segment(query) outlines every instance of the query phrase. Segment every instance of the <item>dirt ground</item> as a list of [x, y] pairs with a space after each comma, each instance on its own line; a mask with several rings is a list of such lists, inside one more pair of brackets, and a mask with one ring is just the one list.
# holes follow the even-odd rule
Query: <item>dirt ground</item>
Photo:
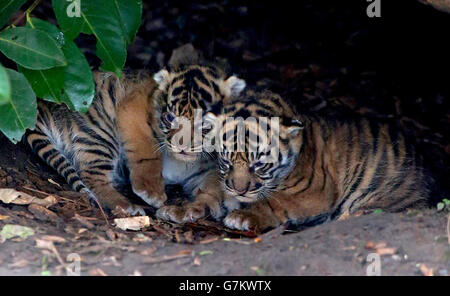
[[381, 275], [447, 275], [450, 271], [450, 247], [447, 214], [431, 210], [412, 210], [399, 214], [379, 213], [352, 218], [344, 221], [336, 221], [305, 229], [295, 229], [286, 225], [257, 237], [250, 233], [227, 232], [217, 223], [208, 221], [182, 226], [151, 220], [151, 225], [140, 231], [123, 231], [114, 227], [112, 218], [107, 225], [99, 210], [90, 206], [86, 199], [70, 192], [62, 179], [50, 171], [21, 145], [14, 146], [0, 137], [0, 187], [16, 188], [21, 191], [40, 198], [51, 195], [56, 197], [57, 203], [49, 208], [50, 214], [32, 209], [27, 205], [0, 205], [0, 229], [9, 224], [26, 226], [34, 230], [34, 234], [25, 239], [17, 237], [9, 239], [0, 244], [0, 275], [67, 275], [66, 267], [71, 268], [70, 254], [76, 253], [80, 260], [80, 270], [83, 275], [311, 275], [365, 275], [372, 262], [368, 256], [372, 252], [380, 255]]
[[[72, 266], [68, 259], [74, 254], [81, 259], [81, 273], [88, 275], [364, 275], [371, 270], [373, 253], [380, 255], [381, 275], [449, 275], [450, 269], [449, 214], [436, 212], [435, 202], [448, 197], [450, 158], [450, 123], [448, 77], [439, 73], [447, 68], [449, 47], [442, 42], [442, 36], [436, 29], [450, 26], [450, 16], [412, 1], [406, 6], [384, 7], [382, 20], [369, 20], [365, 14], [365, 0], [350, 8], [339, 5], [334, 1], [299, 1], [299, 7], [277, 6], [261, 1], [155, 1], [144, 3], [143, 23], [134, 44], [129, 50], [126, 68], [133, 70], [143, 69], [153, 73], [166, 65], [174, 49], [191, 42], [202, 55], [228, 68], [229, 72], [244, 77], [250, 85], [273, 90], [290, 99], [303, 112], [351, 112], [379, 118], [398, 120], [407, 134], [414, 137], [436, 182], [432, 197], [434, 203], [430, 209], [412, 210], [396, 214], [378, 213], [301, 229], [287, 225], [258, 237], [251, 233], [233, 232], [225, 229], [218, 223], [206, 221], [188, 225], [175, 225], [154, 220], [142, 231], [123, 231], [115, 227], [111, 218], [107, 223], [99, 210], [90, 206], [85, 197], [70, 191], [69, 187], [22, 144], [13, 145], [0, 135], [0, 188], [13, 188], [41, 199], [52, 196], [56, 203], [47, 209], [35, 206], [0, 204], [0, 231], [7, 223], [32, 228], [34, 234], [25, 239], [16, 237], [0, 243], [0, 275], [65, 275]], [[94, 68], [100, 63], [94, 53], [95, 45], [91, 37], [81, 36], [77, 41]], [[54, 22], [49, 2], [43, 2], [35, 11], [35, 16]], [[8, 62], [0, 55], [0, 60], [6, 67]]]

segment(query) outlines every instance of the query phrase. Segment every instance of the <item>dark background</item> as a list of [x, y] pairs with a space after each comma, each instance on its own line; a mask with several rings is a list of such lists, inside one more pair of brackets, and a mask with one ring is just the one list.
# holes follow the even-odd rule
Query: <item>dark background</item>
[[[331, 1], [319, 0], [277, 1], [179, 1], [153, 0], [144, 2], [143, 22], [135, 42], [129, 49], [126, 67], [131, 70], [142, 69], [154, 72], [166, 66], [173, 50], [189, 42], [207, 59], [227, 68], [230, 74], [235, 73], [246, 79], [249, 85], [271, 89], [292, 100], [302, 112], [344, 112], [357, 113], [382, 119], [393, 119], [399, 121], [407, 134], [415, 138], [429, 168], [441, 186], [433, 197], [437, 200], [447, 196], [448, 188], [450, 156], [449, 132], [450, 124], [449, 100], [450, 68], [450, 15], [436, 10], [413, 0], [382, 0], [381, 18], [369, 18], [366, 14], [366, 8], [370, 3], [364, 0]], [[80, 36], [76, 41], [82, 47], [92, 66], [96, 68], [101, 63], [95, 55], [95, 40], [90, 36]], [[43, 1], [34, 12], [35, 16], [55, 22], [50, 1]], [[8, 67], [13, 67], [1, 56], [0, 61]]]

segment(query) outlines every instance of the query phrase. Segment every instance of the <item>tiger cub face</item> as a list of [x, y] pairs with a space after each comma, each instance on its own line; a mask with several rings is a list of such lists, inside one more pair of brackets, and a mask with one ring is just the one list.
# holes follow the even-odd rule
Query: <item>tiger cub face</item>
[[[201, 124], [202, 118], [195, 118], [198, 114], [203, 115], [210, 111], [213, 106], [223, 101], [232, 96], [237, 96], [245, 87], [245, 81], [234, 76], [226, 77], [224, 72], [217, 68], [210, 66], [190, 65], [172, 71], [162, 70], [155, 74], [153, 78], [158, 83], [158, 89], [156, 93], [156, 105], [157, 114], [156, 118], [159, 118], [159, 140], [161, 147], [161, 151], [169, 153], [177, 160], [187, 162], [191, 162], [200, 158], [202, 152], [194, 138], [195, 129], [200, 127], [194, 123]], [[183, 143], [186, 138], [175, 138], [176, 135], [180, 135], [180, 131], [184, 131], [189, 128], [191, 140], [189, 144]]]
[[270, 92], [265, 92], [249, 95], [238, 101], [233, 102], [224, 107], [220, 115], [208, 113], [206, 119], [214, 122], [218, 143], [218, 161], [219, 173], [223, 189], [227, 197], [235, 198], [240, 202], [253, 202], [268, 197], [270, 193], [277, 190], [282, 179], [287, 176], [295, 164], [303, 143], [302, 133], [303, 125], [290, 106], [277, 95]]

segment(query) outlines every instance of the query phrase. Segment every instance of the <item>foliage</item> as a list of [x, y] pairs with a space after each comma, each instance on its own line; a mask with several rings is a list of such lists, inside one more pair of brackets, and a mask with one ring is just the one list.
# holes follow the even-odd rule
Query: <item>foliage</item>
[[442, 201], [437, 204], [437, 210], [440, 211], [449, 211], [450, 213], [450, 200], [448, 199], [443, 199]]
[[23, 13], [26, 18], [26, 26], [17, 27], [13, 24], [7, 25], [11, 18], [28, 1], [22, 0], [7, 0], [0, 3], [0, 51], [9, 59], [17, 64], [17, 69], [8, 69], [0, 64], [0, 130], [14, 143], [19, 141], [27, 129], [33, 129], [36, 123], [37, 113], [37, 98], [60, 104], [65, 103], [70, 109], [81, 112], [87, 111], [94, 97], [95, 88], [92, 70], [84, 55], [74, 41], [81, 33], [95, 35], [96, 41], [97, 55], [102, 61], [100, 69], [121, 76], [127, 53], [127, 46], [131, 44], [141, 23], [142, 9], [142, 0], [52, 0], [52, 6], [55, 13], [58, 25], [56, 26], [46, 21], [30, 17], [31, 13], [41, 0], [36, 0]]

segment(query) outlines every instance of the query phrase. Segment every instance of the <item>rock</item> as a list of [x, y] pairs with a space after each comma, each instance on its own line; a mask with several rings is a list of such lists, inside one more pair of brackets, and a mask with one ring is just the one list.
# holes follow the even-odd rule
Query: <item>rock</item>
[[180, 65], [183, 65], [188, 64], [186, 65], [198, 63], [199, 59], [199, 54], [195, 49], [192, 44], [189, 43], [184, 45], [173, 50], [172, 54], [168, 63], [170, 67], [175, 68]]

